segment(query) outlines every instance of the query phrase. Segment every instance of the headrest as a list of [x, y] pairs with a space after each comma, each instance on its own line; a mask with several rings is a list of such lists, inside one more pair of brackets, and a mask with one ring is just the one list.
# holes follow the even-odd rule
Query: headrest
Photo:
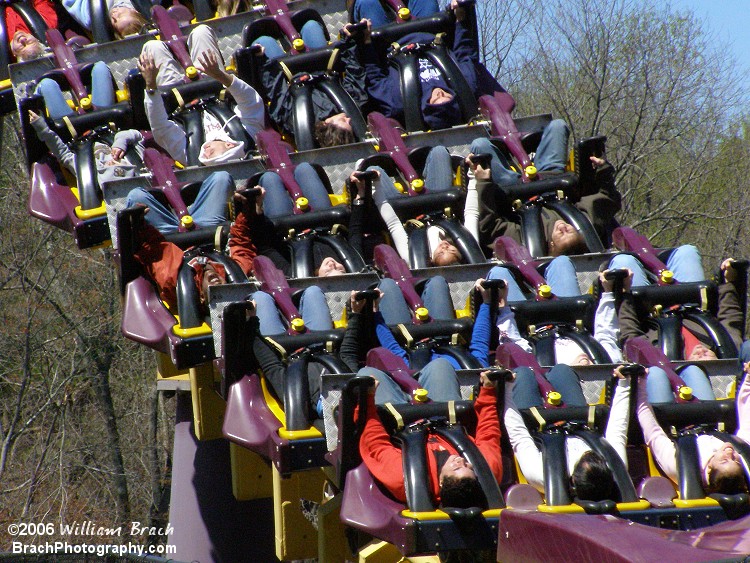
[[463, 508], [445, 507], [441, 507], [441, 510], [446, 513], [455, 524], [461, 529], [465, 529], [470, 530], [475, 527], [477, 520], [482, 517], [482, 508], [478, 507]]
[[[456, 401], [451, 403], [441, 402], [430, 402], [419, 404], [393, 404], [377, 406], [379, 416], [384, 426], [389, 433], [393, 434], [401, 428], [424, 419], [438, 418], [448, 420], [451, 415], [450, 405], [452, 404], [455, 413], [456, 421], [463, 425], [468, 426], [476, 421], [476, 415], [472, 401]], [[398, 413], [400, 420], [395, 419], [394, 412]]]
[[340, 61], [338, 48], [334, 45], [326, 48], [320, 49], [283, 57], [275, 60], [279, 65], [287, 70], [292, 77], [300, 73], [315, 73], [315, 72], [331, 70], [341, 71], [345, 70]]
[[696, 424], [717, 424], [721, 422], [725, 423], [725, 431], [731, 433], [735, 431], [737, 424], [735, 402], [732, 398], [723, 400], [703, 401], [693, 401], [685, 403], [665, 403], [651, 404], [657, 419], [662, 427], [667, 428], [674, 426], [676, 428], [684, 428]]
[[339, 205], [330, 208], [310, 211], [306, 213], [276, 217], [271, 220], [274, 225], [280, 232], [287, 233], [291, 228], [299, 232], [308, 229], [322, 227], [331, 227], [335, 224], [348, 224], [348, 220], [350, 212], [349, 208], [344, 205]]
[[649, 310], [657, 304], [666, 307], [691, 303], [707, 307], [707, 309], [715, 314], [718, 310], [718, 287], [716, 283], [709, 280], [699, 282], [683, 283], [662, 286], [656, 285], [633, 287], [631, 291], [638, 303]]
[[450, 207], [459, 213], [463, 208], [463, 203], [466, 195], [458, 190], [449, 190], [444, 192], [432, 192], [415, 196], [391, 198], [388, 201], [401, 220], [404, 221], [422, 214], [431, 213], [443, 210], [446, 207]]
[[614, 515], [619, 515], [619, 512], [617, 508], [617, 504], [612, 500], [594, 501], [575, 499], [575, 503], [583, 508], [586, 514], [595, 515], [601, 515], [605, 514]]
[[440, 12], [428, 17], [416, 19], [406, 22], [389, 24], [373, 30], [371, 36], [378, 52], [384, 52], [389, 45], [412, 33], [429, 33], [434, 35], [441, 32], [449, 31], [452, 25], [451, 16], [446, 12]]
[[535, 413], [528, 409], [524, 409], [520, 411], [522, 415], [524, 422], [528, 428], [538, 430], [539, 426], [539, 422], [537, 417], [541, 417], [545, 422], [547, 427], [560, 422], [572, 422], [589, 423], [593, 413], [594, 426], [600, 429], [604, 429], [609, 415], [610, 408], [606, 405], [600, 404], [601, 405], [578, 407], [566, 407], [547, 409], [538, 408]]
[[714, 493], [708, 496], [719, 503], [729, 519], [732, 520], [738, 519], [743, 517], [750, 513], [750, 496], [746, 493], [741, 493], [733, 495], [729, 495]]
[[502, 192], [511, 200], [520, 199], [525, 201], [533, 197], [546, 193], [555, 192], [562, 189], [566, 194], [569, 192], [574, 192], [578, 184], [578, 177], [571, 173], [558, 174], [527, 183], [512, 184], [501, 188]]
[[595, 302], [593, 296], [589, 295], [580, 296], [546, 301], [516, 301], [511, 303], [511, 309], [515, 314], [519, 330], [526, 331], [530, 325], [543, 325], [549, 323], [568, 323], [575, 326], [577, 320], [581, 320], [587, 328], [592, 326], [595, 309]]
[[202, 79], [191, 83], [181, 84], [174, 86], [167, 91], [162, 92], [162, 97], [167, 113], [171, 113], [181, 106], [180, 98], [185, 105], [195, 100], [218, 96], [224, 88], [220, 82], [212, 79]]
[[468, 317], [448, 320], [433, 320], [430, 322], [422, 324], [408, 324], [391, 326], [399, 341], [409, 344], [408, 340], [411, 338], [414, 343], [427, 338], [433, 338], [443, 336], [448, 336], [458, 333], [468, 337], [472, 328], [472, 320]]
[[57, 119], [52, 122], [52, 128], [66, 143], [73, 139], [73, 135], [68, 124], [74, 128], [76, 135], [80, 135], [85, 132], [101, 126], [105, 126], [113, 123], [118, 129], [127, 129], [132, 128], [132, 111], [128, 102], [122, 102], [110, 107], [93, 110], [83, 114], [72, 114], [63, 118]]
[[292, 335], [287, 334], [267, 335], [270, 340], [279, 345], [288, 353], [296, 351], [298, 349], [314, 345], [319, 345], [328, 342], [340, 343], [343, 338], [344, 330], [331, 330], [329, 331], [311, 331], [304, 333]]

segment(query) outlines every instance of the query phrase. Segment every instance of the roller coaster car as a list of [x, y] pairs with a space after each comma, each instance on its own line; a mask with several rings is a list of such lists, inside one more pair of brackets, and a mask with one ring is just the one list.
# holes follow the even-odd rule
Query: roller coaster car
[[[32, 35], [42, 43], [46, 43], [46, 34], [48, 27], [42, 16], [35, 10], [31, 3], [24, 0], [10, 0], [3, 3], [3, 7], [0, 11], [0, 115], [10, 114], [16, 110], [13, 90], [10, 83], [9, 65], [15, 61], [10, 46], [13, 37], [9, 36], [6, 18], [6, 10], [11, 10], [22, 20]], [[88, 39], [68, 30], [66, 34], [68, 44], [80, 46], [88, 44]]]
[[[395, 545], [403, 555], [449, 551], [494, 549], [497, 519], [504, 504], [499, 487], [486, 461], [473, 442], [469, 440], [464, 429], [476, 423], [476, 415], [472, 402], [429, 403], [420, 405], [391, 405], [377, 409], [386, 428], [402, 448], [407, 504], [403, 504], [390, 496], [375, 480], [359, 456], [358, 444], [365, 422], [364, 415], [355, 420], [355, 407], [360, 404], [360, 413], [365, 412], [367, 388], [373, 383], [371, 378], [356, 377], [350, 381], [343, 395], [339, 410], [339, 451], [336, 465], [343, 494], [341, 518], [346, 525]], [[425, 446], [428, 430], [437, 433], [455, 447], [473, 466], [488, 502], [489, 509], [483, 512], [478, 508], [437, 510], [429, 489]], [[426, 424], [417, 421], [435, 420]]]
[[541, 364], [547, 366], [555, 365], [555, 341], [560, 338], [566, 338], [575, 342], [596, 364], [610, 364], [611, 359], [605, 349], [593, 336], [594, 317], [596, 309], [595, 299], [590, 295], [582, 295], [577, 297], [561, 298], [550, 301], [517, 301], [510, 304], [511, 309], [514, 313], [519, 330], [533, 344], [536, 357]]
[[[449, 46], [453, 44], [453, 33], [454, 23], [452, 14], [442, 12], [431, 16], [403, 23], [390, 24], [373, 30], [371, 36], [375, 50], [400, 72], [401, 80], [401, 94], [404, 106], [404, 126], [408, 132], [429, 130], [423, 119], [420, 105], [421, 95], [421, 84], [419, 78], [419, 58], [426, 58], [438, 69], [456, 95], [460, 109], [462, 122], [467, 123], [477, 115], [477, 99], [452, 55]], [[402, 38], [415, 33], [431, 34], [435, 36], [431, 40], [428, 34], [423, 36], [424, 42], [413, 41], [404, 45], [399, 44]]]
[[[336, 44], [326, 48], [273, 60], [265, 63], [279, 65], [290, 83], [293, 107], [293, 136], [297, 152], [319, 148], [314, 136], [315, 117], [313, 104], [315, 99], [322, 96], [350, 118], [352, 130], [357, 141], [364, 141], [367, 136], [367, 125], [359, 107], [342, 85], [340, 77], [347, 70], [340, 56], [340, 50]], [[264, 87], [260, 78], [262, 70], [260, 60], [253, 47], [247, 46], [236, 51], [234, 56], [238, 75], [249, 83], [268, 100], [269, 96]]]
[[657, 419], [666, 432], [676, 437], [677, 458], [678, 498], [673, 501], [678, 509], [693, 510], [703, 508], [712, 513], [711, 520], [735, 519], [743, 517], [750, 513], [750, 498], [746, 492], [731, 494], [712, 493], [707, 495], [703, 483], [703, 470], [698, 453], [697, 436], [708, 434], [724, 442], [731, 443], [740, 457], [746, 481], [750, 476], [750, 446], [743, 440], [733, 434], [738, 424], [734, 398], [724, 400], [652, 405]]
[[[141, 275], [141, 266], [135, 261], [134, 254], [137, 249], [138, 233], [143, 223], [143, 207], [133, 207], [120, 212], [117, 220], [118, 234], [120, 241], [119, 258], [121, 290], [124, 298], [121, 330], [124, 336], [169, 356], [177, 369], [183, 369], [207, 362], [215, 358], [214, 344], [211, 327], [205, 323], [193, 269], [188, 264], [189, 260], [197, 256], [203, 256], [224, 266], [228, 283], [246, 281], [246, 276], [235, 262], [217, 250], [200, 247], [186, 251], [178, 276], [177, 287], [177, 311], [170, 311], [162, 301], [154, 284]], [[200, 233], [190, 232], [185, 234], [179, 233], [165, 237], [179, 246], [190, 248], [199, 240]], [[229, 233], [225, 228], [219, 237], [225, 242]]]
[[[108, 108], [95, 109], [85, 113], [74, 114], [53, 120], [47, 120], [49, 127], [75, 155], [76, 165], [76, 176], [62, 182], [49, 164], [44, 162], [49, 150], [38, 138], [29, 121], [28, 110], [33, 111], [44, 118], [44, 102], [42, 96], [33, 96], [19, 101], [19, 109], [28, 162], [32, 168], [31, 173], [32, 177], [28, 208], [30, 214], [59, 228], [73, 233], [79, 248], [88, 248], [106, 244], [110, 238], [106, 213], [98, 180], [94, 147], [97, 142], [111, 144], [115, 132], [119, 129], [133, 128], [132, 114], [128, 102], [120, 102]], [[45, 76], [66, 86], [67, 82], [61, 71], [54, 71]], [[93, 65], [84, 65], [79, 68], [84, 83], [90, 84], [90, 72]], [[135, 164], [142, 164], [135, 150], [129, 150], [126, 157]]]
[[522, 237], [530, 255], [537, 258], [549, 255], [542, 214], [546, 210], [554, 212], [571, 225], [582, 235], [587, 251], [591, 253], [600, 253], [605, 251], [605, 247], [593, 225], [586, 215], [572, 204], [565, 195], [565, 191], [576, 185], [577, 179], [573, 174], [562, 174], [557, 176], [536, 181], [530, 184], [519, 184], [502, 188], [510, 201], [514, 201], [513, 208], [522, 229]]
[[[255, 148], [255, 143], [233, 111], [234, 100], [219, 81], [207, 78], [192, 82], [173, 86], [168, 90], [162, 90], [161, 95], [167, 113], [171, 119], [181, 125], [186, 133], [186, 140], [187, 166], [196, 166], [200, 164], [199, 157], [201, 147], [205, 140], [202, 117], [203, 112], [207, 112], [219, 121], [232, 139], [242, 140], [246, 152]], [[139, 71], [131, 70], [126, 79], [126, 86], [130, 92], [133, 117], [136, 128], [149, 130], [150, 126], [144, 109], [145, 83]]]
[[[288, 476], [291, 472], [327, 465], [324, 456], [327, 450], [325, 439], [319, 428], [322, 422], [311, 413], [308, 369], [309, 363], [317, 363], [329, 373], [348, 373], [347, 369], [338, 358], [326, 352], [320, 344], [301, 344], [308, 347], [304, 352], [292, 356], [287, 366], [282, 401], [275, 397], [262, 375], [256, 375], [257, 367], [253, 362], [248, 336], [246, 311], [253, 306], [248, 301], [229, 304], [224, 310], [222, 341], [224, 353], [224, 382], [227, 404], [222, 433], [229, 440], [255, 452], [273, 463], [282, 476]], [[273, 344], [290, 345], [289, 339], [282, 336], [273, 336]]]
[[320, 14], [312, 8], [290, 11], [285, 0], [264, 0], [265, 7], [268, 15], [249, 23], [244, 28], [242, 34], [242, 42], [245, 47], [249, 47], [258, 37], [269, 36], [284, 42], [287, 48], [285, 50], [295, 55], [309, 50], [299, 32], [308, 21], [317, 21], [324, 31], [326, 40], [330, 42], [330, 37], [326, 26]]
[[715, 282], [706, 280], [701, 282], [682, 283], [673, 285], [660, 285], [635, 287], [631, 290], [640, 318], [648, 318], [648, 324], [658, 329], [660, 348], [668, 359], [674, 361], [683, 360], [684, 343], [682, 333], [683, 326], [696, 329], [710, 338], [719, 359], [737, 358], [739, 351], [731, 336], [717, 318], [719, 303], [718, 290]]

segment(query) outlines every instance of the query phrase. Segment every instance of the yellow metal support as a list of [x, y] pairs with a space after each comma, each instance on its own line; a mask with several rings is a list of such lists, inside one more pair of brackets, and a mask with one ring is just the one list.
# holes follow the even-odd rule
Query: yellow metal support
[[274, 465], [272, 470], [273, 478], [274, 506], [274, 517], [276, 548], [276, 557], [281, 560], [291, 560], [317, 558], [317, 532], [302, 510], [302, 501], [311, 501], [315, 503], [321, 503], [323, 486], [325, 477], [323, 471], [319, 468], [293, 473], [289, 478], [283, 479]]
[[189, 381], [189, 370], [178, 370], [172, 362], [170, 356], [159, 352], [155, 352], [157, 364], [157, 380], [180, 380]]
[[242, 501], [273, 497], [273, 486], [270, 466], [257, 454], [237, 444], [230, 442], [230, 457], [232, 476], [232, 485], [234, 497], [238, 500]]
[[345, 563], [349, 554], [349, 549], [345, 532], [345, 527], [340, 519], [340, 513], [342, 494], [339, 494], [321, 504], [318, 514], [318, 561], [323, 561], [333, 563]]
[[189, 369], [192, 404], [193, 410], [195, 435], [200, 440], [208, 440], [221, 438], [224, 412], [226, 407], [225, 401], [215, 390], [213, 362], [208, 362]]
[[440, 563], [440, 558], [436, 555], [403, 557], [394, 545], [378, 540], [374, 540], [361, 549], [359, 553], [359, 563]]

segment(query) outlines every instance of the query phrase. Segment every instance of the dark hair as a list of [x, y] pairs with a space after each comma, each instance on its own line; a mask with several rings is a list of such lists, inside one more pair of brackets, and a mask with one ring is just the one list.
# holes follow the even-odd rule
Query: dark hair
[[355, 139], [353, 131], [341, 128], [331, 123], [325, 123], [325, 121], [317, 121], [314, 127], [314, 136], [318, 143], [322, 147], [329, 147], [355, 143]]
[[596, 502], [604, 500], [619, 500], [619, 490], [616, 485], [612, 471], [608, 466], [604, 458], [594, 451], [588, 451], [581, 456], [574, 469], [571, 479], [571, 487], [574, 498]]
[[459, 478], [451, 476], [447, 476], [442, 479], [440, 487], [441, 506], [445, 507], [462, 508], [479, 507], [486, 511], [488, 507], [487, 499], [479, 483], [478, 479], [470, 477]]
[[744, 476], [744, 472], [739, 465], [739, 473], [727, 473], [722, 471], [710, 470], [708, 473], [708, 481], [706, 489], [708, 493], [717, 493], [727, 495], [732, 495], [740, 493], [747, 492], [747, 483]]

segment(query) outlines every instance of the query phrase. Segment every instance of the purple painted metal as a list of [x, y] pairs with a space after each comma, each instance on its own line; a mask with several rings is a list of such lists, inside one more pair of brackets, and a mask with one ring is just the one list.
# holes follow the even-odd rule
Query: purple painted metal
[[84, 113], [84, 108], [80, 107], [82, 100], [86, 99], [90, 100], [89, 95], [84, 86], [80, 76], [80, 68], [82, 65], [78, 63], [72, 48], [65, 41], [59, 30], [54, 28], [46, 30], [46, 35], [47, 43], [52, 51], [56, 64], [60, 68], [68, 83], [77, 106], [79, 106], [78, 113]]
[[293, 289], [289, 287], [288, 282], [282, 271], [278, 270], [271, 260], [264, 256], [259, 256], [254, 259], [253, 266], [255, 276], [261, 283], [261, 289], [266, 292], [272, 295], [277, 305], [285, 319], [290, 323], [289, 334], [297, 334], [301, 332], [307, 332], [305, 327], [303, 331], [295, 330], [291, 325], [292, 321], [297, 318], [301, 319], [301, 315], [292, 300]]
[[[373, 255], [373, 261], [376, 267], [382, 271], [384, 275], [394, 280], [401, 290], [407, 303], [414, 315], [418, 308], [424, 308], [423, 301], [413, 286], [417, 280], [413, 277], [405, 261], [397, 254], [396, 250], [387, 245], [381, 244], [375, 247]], [[420, 323], [421, 321], [415, 317], [415, 322]]]
[[[494, 252], [496, 257], [501, 260], [509, 262], [517, 267], [526, 281], [536, 289], [535, 296], [537, 301], [539, 301], [556, 298], [547, 285], [546, 281], [536, 268], [541, 263], [533, 259], [527, 248], [523, 246], [508, 236], [500, 236], [495, 241]], [[545, 285], [546, 289], [542, 290]]]
[[401, 511], [405, 508], [403, 504], [386, 497], [375, 482], [367, 468], [363, 463], [347, 473], [340, 514], [342, 522], [357, 529], [364, 531], [374, 537], [383, 539], [396, 546], [404, 552], [409, 540], [412, 525], [411, 520], [401, 516]]
[[613, 245], [618, 249], [636, 254], [639, 259], [648, 270], [658, 276], [658, 285], [668, 285], [672, 283], [679, 283], [675, 280], [671, 281], [666, 281], [662, 279], [662, 273], [667, 271], [667, 267], [658, 257], [656, 251], [647, 238], [629, 227], [618, 227], [613, 232], [612, 237]]
[[246, 376], [230, 386], [227, 398], [227, 403], [222, 430], [223, 435], [228, 439], [260, 455], [266, 459], [274, 459], [274, 455], [281, 441], [278, 431], [282, 426], [278, 419], [269, 408], [264, 398], [258, 376]]
[[681, 403], [685, 402], [698, 401], [694, 396], [689, 399], [682, 398], [680, 392], [681, 388], [686, 387], [685, 383], [672, 367], [670, 361], [664, 353], [653, 345], [644, 337], [636, 337], [627, 340], [623, 348], [624, 356], [630, 361], [648, 367], [654, 366], [663, 369], [666, 373], [668, 377], [677, 402]]
[[177, 21], [170, 15], [166, 9], [159, 5], [151, 7], [152, 19], [158, 28], [161, 41], [167, 45], [177, 61], [186, 70], [186, 82], [198, 78], [198, 74], [194, 66], [193, 62], [187, 49], [187, 40], [181, 30]]
[[492, 136], [501, 139], [509, 151], [519, 164], [523, 184], [532, 181], [525, 170], [532, 162], [521, 141], [521, 136], [511, 115], [516, 102], [508, 92], [495, 92], [493, 96], [487, 95], [481, 96], [478, 101], [481, 113], [491, 122], [491, 130]]
[[75, 208], [80, 204], [69, 187], [58, 183], [52, 170], [45, 164], [34, 163], [32, 167], [32, 173], [31, 188], [28, 206], [29, 213], [34, 216], [61, 229], [73, 232], [76, 225], [83, 222], [75, 215]]
[[172, 328], [176, 323], [174, 316], [167, 311], [152, 284], [140, 276], [128, 284], [126, 288], [121, 326], [122, 333], [127, 338], [143, 344], [151, 348], [166, 354], [170, 354], [170, 337], [173, 333]]
[[[189, 214], [187, 207], [184, 202], [179, 189], [186, 184], [178, 181], [173, 170], [173, 160], [154, 149], [149, 148], [144, 151], [143, 161], [151, 171], [154, 182], [152, 187], [159, 189], [165, 196], [179, 218], [181, 219]], [[179, 230], [183, 232], [189, 229], [180, 220]], [[196, 227], [193, 223], [190, 229]]]
[[[264, 161], [266, 168], [270, 171], [276, 172], [281, 178], [283, 183], [289, 194], [295, 202], [300, 198], [304, 197], [302, 191], [293, 174], [295, 167], [290, 160], [288, 152], [291, 152], [291, 148], [287, 143], [283, 142], [279, 133], [272, 129], [265, 129], [257, 134], [256, 139], [257, 148]], [[294, 214], [300, 214], [304, 212], [299, 206], [295, 205], [294, 210]]]
[[179, 392], [177, 398], [169, 520], [172, 531], [166, 538], [168, 543], [175, 546], [174, 561], [230, 561], [234, 563], [249, 563], [263, 561], [276, 561], [274, 539], [273, 503], [271, 498], [240, 502], [233, 497], [229, 444], [226, 440], [199, 441], [192, 431], [193, 419], [190, 394]]
[[410, 369], [403, 359], [397, 356], [385, 348], [379, 347], [368, 350], [366, 361], [366, 365], [378, 369], [387, 373], [403, 390], [411, 395], [420, 387], [413, 375], [417, 370]]
[[386, 117], [382, 114], [378, 112], [373, 112], [368, 115], [368, 124], [371, 131], [378, 139], [379, 148], [379, 152], [387, 154], [393, 161], [408, 183], [407, 187], [409, 195], [417, 195], [417, 193], [426, 193], [425, 189], [417, 191], [413, 188], [412, 183], [420, 178], [408, 159], [408, 150], [397, 128], [401, 126], [394, 120]]
[[686, 563], [744, 558], [750, 551], [750, 517], [721, 523], [708, 528], [702, 528], [692, 531], [677, 531], [646, 526], [623, 519], [610, 516], [555, 514], [510, 510], [505, 510], [500, 514], [497, 556], [498, 561], [511, 561], [515, 563], [546, 562], [551, 561], [577, 563], [583, 561], [609, 562], [613, 563], [667, 561]]
[[[520, 367], [529, 367], [535, 375], [541, 396], [547, 398], [550, 393], [556, 391], [551, 384], [544, 376], [546, 370], [541, 367], [533, 353], [527, 352], [512, 342], [504, 342], [499, 345], [496, 350], [495, 357], [497, 364], [511, 370]], [[556, 405], [551, 404], [548, 400], [544, 400], [544, 408], [564, 407], [566, 405], [561, 401]]]

